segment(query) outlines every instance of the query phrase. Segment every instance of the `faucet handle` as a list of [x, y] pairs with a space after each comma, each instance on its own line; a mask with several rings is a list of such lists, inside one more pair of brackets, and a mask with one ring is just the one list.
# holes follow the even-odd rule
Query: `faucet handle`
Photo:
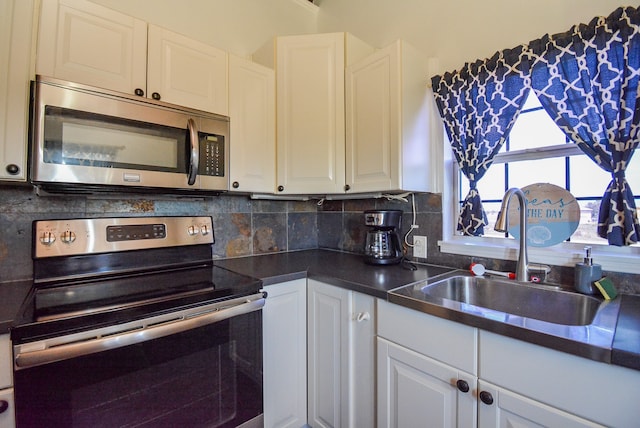
[[529, 263], [527, 266], [527, 271], [530, 278], [532, 282], [545, 282], [548, 276], [551, 271], [551, 267], [547, 265], [536, 263]]

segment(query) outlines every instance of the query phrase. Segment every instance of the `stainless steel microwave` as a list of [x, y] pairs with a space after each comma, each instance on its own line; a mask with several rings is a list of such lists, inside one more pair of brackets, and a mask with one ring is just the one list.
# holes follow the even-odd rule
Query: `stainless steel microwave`
[[229, 189], [229, 118], [162, 102], [45, 77], [38, 76], [32, 85], [30, 168], [29, 177], [34, 185], [53, 192], [112, 191], [124, 190], [141, 191], [153, 190], [167, 193], [202, 192], [219, 193]]

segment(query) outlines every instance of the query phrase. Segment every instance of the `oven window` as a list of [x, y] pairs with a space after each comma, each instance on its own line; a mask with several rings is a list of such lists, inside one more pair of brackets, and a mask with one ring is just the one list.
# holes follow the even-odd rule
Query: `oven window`
[[19, 427], [118, 427], [125, 426], [148, 427], [234, 427], [262, 414], [262, 334], [261, 311], [255, 311], [190, 331], [134, 345], [15, 372], [16, 418]]
[[48, 163], [100, 167], [108, 167], [176, 172], [184, 172], [187, 136], [187, 130], [129, 120], [57, 107], [47, 106], [45, 110], [44, 161]]

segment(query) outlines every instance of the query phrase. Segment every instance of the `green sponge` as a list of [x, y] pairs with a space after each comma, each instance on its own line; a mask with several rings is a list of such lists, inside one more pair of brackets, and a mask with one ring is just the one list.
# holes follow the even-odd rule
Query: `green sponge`
[[606, 300], [612, 300], [617, 296], [617, 292], [614, 285], [612, 281], [606, 277], [604, 277], [599, 280], [594, 282], [594, 283], [601, 293]]

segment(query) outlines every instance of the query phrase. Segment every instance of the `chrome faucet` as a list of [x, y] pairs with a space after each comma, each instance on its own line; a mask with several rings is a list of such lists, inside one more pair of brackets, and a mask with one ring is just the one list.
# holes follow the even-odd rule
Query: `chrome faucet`
[[528, 274], [529, 267], [527, 251], [527, 222], [526, 199], [524, 193], [518, 188], [509, 188], [503, 198], [501, 207], [494, 229], [499, 232], [507, 232], [509, 226], [508, 213], [508, 209], [511, 198], [514, 194], [518, 198], [520, 222], [519, 229], [519, 252], [517, 261], [516, 272], [516, 281], [529, 281]]

